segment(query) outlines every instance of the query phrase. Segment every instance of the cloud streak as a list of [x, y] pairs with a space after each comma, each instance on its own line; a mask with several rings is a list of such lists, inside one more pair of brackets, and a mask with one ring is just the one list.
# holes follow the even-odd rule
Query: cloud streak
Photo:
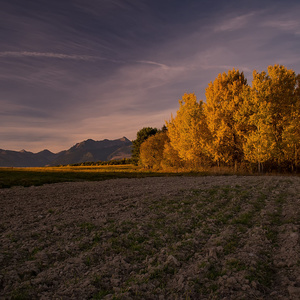
[[298, 20], [281, 20], [283, 21], [277, 20], [270, 20], [272, 21], [265, 22], [264, 25], [268, 27], [270, 27], [284, 31], [288, 31], [297, 35], [300, 35], [300, 21]]
[[164, 69], [169, 69], [169, 67], [165, 64], [160, 63], [152, 61], [140, 60], [141, 61], [137, 61], [137, 63], [147, 64], [156, 66], [160, 67]]
[[77, 54], [68, 54], [58, 53], [44, 52], [40, 52], [20, 51], [21, 52], [13, 51], [3, 51], [5, 52], [0, 52], [0, 57], [4, 57], [21, 58], [25, 57], [40, 58], [49, 58], [67, 60], [89, 61], [103, 60], [106, 61], [117, 63], [122, 63], [122, 61], [96, 56], [85, 55]]
[[232, 17], [228, 18], [220, 24], [215, 27], [215, 31], [218, 32], [233, 31], [241, 29], [245, 27], [251, 20], [251, 18], [255, 16], [256, 14], [255, 12], [251, 12], [251, 13], [246, 14], [235, 17]]

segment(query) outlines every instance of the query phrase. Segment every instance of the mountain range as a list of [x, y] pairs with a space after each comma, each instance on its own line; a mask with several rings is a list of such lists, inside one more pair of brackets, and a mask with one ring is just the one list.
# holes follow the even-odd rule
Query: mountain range
[[106, 161], [115, 159], [130, 158], [131, 154], [132, 142], [125, 137], [114, 140], [110, 140], [106, 139], [101, 141], [97, 141], [90, 139], [84, 141], [76, 144], [69, 149], [56, 153], [46, 150], [36, 153], [29, 152], [24, 150], [18, 151], [4, 150], [0, 149], [0, 167], [39, 167], [72, 164], [86, 162]]

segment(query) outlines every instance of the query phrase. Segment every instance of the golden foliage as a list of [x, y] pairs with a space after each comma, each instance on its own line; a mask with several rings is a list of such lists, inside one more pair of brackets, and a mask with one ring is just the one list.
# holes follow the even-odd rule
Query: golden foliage
[[300, 167], [300, 75], [296, 75], [294, 71], [279, 65], [268, 66], [267, 72], [263, 71], [260, 73], [254, 70], [252, 85], [248, 85], [243, 73], [234, 69], [220, 75], [206, 87], [206, 102], [198, 101], [195, 94], [184, 94], [179, 103], [179, 109], [174, 117], [167, 121], [167, 133], [159, 133], [141, 145], [141, 158], [144, 166], [155, 168], [181, 168], [182, 166], [195, 169], [207, 166], [237, 167], [238, 165], [248, 169], [254, 167], [260, 172], [265, 164], [269, 170], [283, 167], [290, 170]]
[[164, 146], [166, 141], [168, 138], [166, 133], [164, 132], [159, 132], [152, 136], [151, 136], [145, 141], [141, 144], [140, 151], [140, 159], [141, 165], [147, 168], [159, 169], [161, 166], [161, 162], [163, 159]]
[[299, 100], [296, 93], [296, 76], [293, 70], [288, 70], [283, 66], [276, 65], [268, 67], [268, 73], [264, 72], [258, 73], [254, 70], [253, 75], [253, 80], [250, 95], [244, 99], [245, 106], [252, 109], [247, 123], [253, 128], [247, 132], [244, 147], [245, 158], [251, 162], [262, 163], [268, 161], [273, 161], [273, 163], [280, 164], [290, 159], [291, 151], [299, 142], [299, 138], [296, 133], [299, 123], [297, 125]]
[[195, 94], [184, 94], [181, 101], [179, 101], [180, 107], [175, 118], [172, 116], [170, 121], [166, 122], [168, 130], [168, 136], [170, 140], [170, 144], [182, 160], [188, 162], [194, 162], [203, 163], [208, 159], [207, 144], [210, 139], [203, 108], [203, 101], [197, 101]]
[[243, 155], [242, 148], [242, 137], [236, 121], [239, 117], [239, 110], [243, 103], [242, 93], [247, 86], [247, 81], [244, 76], [243, 72], [234, 69], [228, 71], [228, 74], [224, 73], [218, 75], [214, 82], [210, 82], [206, 91], [206, 97], [205, 114], [207, 121], [207, 125], [212, 136], [212, 140], [210, 144], [210, 152], [215, 162], [222, 162], [230, 164], [236, 161], [241, 161]]

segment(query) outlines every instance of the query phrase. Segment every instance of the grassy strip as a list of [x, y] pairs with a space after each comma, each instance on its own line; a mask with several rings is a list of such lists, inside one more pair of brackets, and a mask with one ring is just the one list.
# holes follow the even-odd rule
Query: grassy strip
[[124, 166], [108, 166], [86, 167], [63, 167], [27, 168], [0, 168], [0, 188], [9, 188], [13, 186], [22, 186], [26, 187], [33, 186], [39, 186], [45, 184], [64, 182], [93, 181], [99, 181], [120, 178], [139, 178], [155, 176], [171, 176], [182, 175], [182, 173], [171, 173], [151, 172], [139, 169], [139, 168], [132, 165], [128, 165]]
[[[0, 188], [9, 188], [13, 186], [21, 186], [25, 187], [64, 182], [95, 181], [101, 181], [110, 179], [125, 178], [165, 177], [168, 176], [209, 176], [207, 175], [221, 176], [234, 175], [235, 173], [229, 170], [224, 170], [220, 169], [219, 171], [213, 170], [209, 171], [205, 170], [195, 172], [195, 171], [184, 170], [179, 172], [175, 171], [165, 171], [167, 172], [149, 170], [133, 165], [102, 165], [100, 166], [70, 166], [48, 167], [22, 168], [16, 168], [0, 167]], [[240, 174], [238, 175], [249, 175], [251, 174]]]

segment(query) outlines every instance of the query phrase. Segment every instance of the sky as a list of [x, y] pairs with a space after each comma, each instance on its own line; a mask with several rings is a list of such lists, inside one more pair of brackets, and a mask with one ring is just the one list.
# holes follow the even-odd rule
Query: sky
[[145, 127], [161, 128], [179, 108], [178, 102], [184, 93], [195, 93], [198, 99], [205, 100], [205, 87], [220, 74], [234, 68], [243, 72], [251, 85], [253, 70], [264, 71], [270, 65], [280, 64], [300, 74], [300, 0], [294, 0], [154, 0], [0, 0], [0, 149], [37, 152], [47, 149], [56, 153], [86, 139], [117, 139], [125, 136], [131, 140], [135, 139], [137, 131]]

